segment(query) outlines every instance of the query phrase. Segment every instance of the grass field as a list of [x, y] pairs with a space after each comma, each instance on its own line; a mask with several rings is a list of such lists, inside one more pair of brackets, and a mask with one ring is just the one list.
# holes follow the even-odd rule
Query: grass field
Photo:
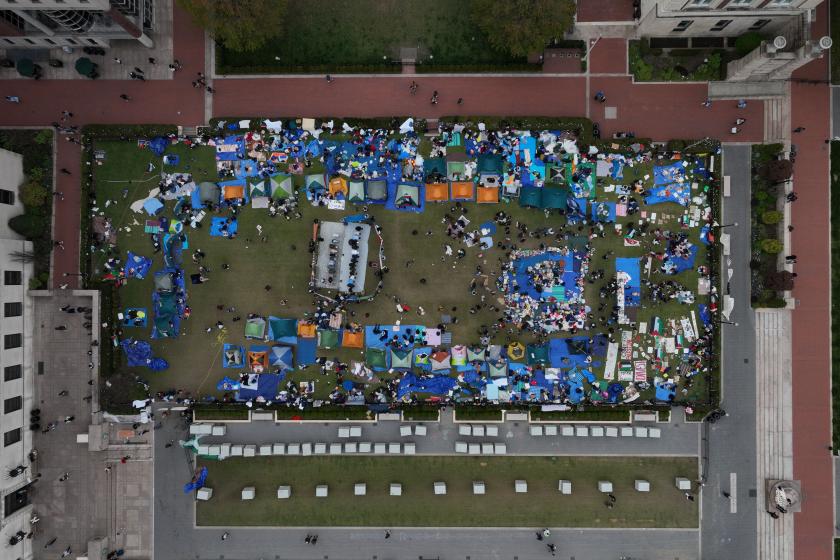
[[[359, 209], [352, 207], [344, 213], [314, 207], [302, 201], [300, 221], [269, 217], [267, 211], [245, 207], [238, 217], [239, 233], [237, 239], [210, 238], [208, 228], [186, 229], [189, 245], [184, 258], [185, 277], [198, 271], [188, 255], [198, 247], [206, 253], [205, 266], [210, 268], [209, 283], [187, 286], [191, 318], [182, 322], [180, 338], [151, 341], [156, 354], [170, 361], [170, 369], [154, 374], [143, 368], [127, 368], [128, 375], [139, 375], [149, 381], [152, 391], [181, 388], [200, 396], [219, 395], [215, 388], [220, 377], [236, 371], [221, 368], [222, 343], [244, 344], [244, 322], [232, 322], [232, 317], [256, 313], [264, 316], [303, 317], [314, 308], [307, 290], [310, 273], [310, 255], [306, 249], [314, 218], [336, 220]], [[479, 327], [497, 321], [498, 315], [485, 307], [473, 315], [468, 310], [479, 303], [482, 290], [473, 297], [468, 286], [480, 265], [483, 272], [476, 278], [492, 291], [505, 251], [496, 247], [482, 252], [471, 248], [464, 259], [443, 258], [444, 243], [452, 243], [443, 230], [442, 219], [453, 211], [452, 203], [428, 204], [422, 214], [389, 211], [375, 204], [367, 209], [383, 230], [385, 255], [391, 271], [385, 278], [384, 291], [373, 301], [353, 305], [350, 319], [365, 324], [392, 324], [399, 319], [404, 323], [437, 324], [445, 313], [458, 319], [450, 328], [455, 343], [477, 343]], [[103, 212], [122, 227], [118, 234], [118, 247], [123, 258], [127, 250], [152, 257], [151, 243], [141, 227], [146, 216], [129, 211], [130, 202], [144, 197], [155, 184], [158, 170], [148, 173], [149, 163], [160, 160], [131, 142], [100, 142], [95, 146], [107, 154], [103, 162], [95, 168], [97, 198]], [[512, 204], [505, 205], [464, 203], [466, 215], [474, 226], [486, 222], [500, 209], [534, 228], [564, 226], [565, 218]], [[597, 250], [591, 269], [604, 268], [605, 277], [585, 286], [587, 302], [594, 307], [599, 300], [599, 291], [615, 271], [613, 262], [597, 258], [610, 250], [621, 256], [643, 256], [649, 247], [624, 247], [622, 237], [612, 234], [592, 240]], [[167, 151], [181, 155], [181, 165], [166, 171], [190, 171], [197, 181], [216, 179], [213, 148], [191, 148], [178, 144]], [[137, 307], [152, 310], [153, 279], [151, 273], [143, 280], [131, 279], [119, 292], [121, 309]], [[654, 315], [666, 319], [684, 316], [687, 307], [674, 301], [653, 306], [643, 300], [635, 320], [649, 322]], [[334, 387], [334, 376], [322, 377], [316, 368], [289, 372], [287, 380], [316, 380], [315, 398], [325, 398]], [[673, 279], [694, 291], [699, 277], [696, 268], [674, 277], [659, 274], [655, 267], [649, 278], [656, 282]], [[651, 173], [652, 163], [625, 167], [623, 182], [630, 183]], [[360, 350], [319, 349], [319, 355], [350, 361], [362, 359]], [[677, 392], [677, 401], [704, 395], [705, 383], [700, 375], [687, 394]], [[656, 209], [660, 216], [680, 216], [683, 209], [675, 204], [659, 204]], [[150, 328], [124, 328], [121, 337], [149, 338]], [[513, 237], [519, 248], [537, 248], [541, 242], [556, 245], [557, 241], [528, 238], [520, 244]], [[384, 371], [366, 385], [371, 392], [392, 375]], [[584, 244], [586, 232], [582, 226], [570, 229], [577, 236], [570, 243]], [[93, 270], [101, 273], [107, 254], [95, 253]], [[412, 314], [400, 316], [394, 298], [413, 307]], [[504, 345], [513, 339], [501, 331], [493, 341]], [[707, 246], [699, 244], [698, 264], [705, 261]], [[162, 255], [156, 254], [152, 271], [162, 268]], [[519, 333], [514, 337], [527, 343], [533, 339], [529, 334]], [[261, 224], [266, 242], [259, 242], [256, 226]], [[499, 295], [488, 295], [488, 303], [499, 305]], [[618, 217], [618, 223], [629, 224], [634, 217]], [[234, 313], [217, 310], [218, 306], [237, 308]], [[226, 326], [221, 332], [214, 327], [219, 320]], [[421, 307], [427, 312], [423, 317], [413, 313]], [[368, 291], [376, 279], [369, 273]], [[642, 394], [643, 398], [652, 397], [652, 389]], [[213, 325], [211, 335], [204, 330]], [[173, 203], [167, 203], [170, 216]]]
[[219, 46], [216, 51], [218, 71], [222, 73], [308, 72], [399, 72], [401, 67], [392, 61], [399, 60], [400, 47], [419, 48], [422, 63], [432, 66], [471, 69], [517, 69], [525, 67], [526, 59], [511, 57], [490, 48], [482, 32], [474, 27], [466, 3], [443, 0], [289, 0], [283, 31], [258, 50], [250, 52], [234, 52]]
[[[203, 526], [410, 526], [473, 527], [531, 526], [620, 528], [629, 527], [698, 527], [698, 503], [689, 501], [675, 488], [674, 477], [697, 478], [697, 460], [687, 458], [500, 457], [432, 457], [418, 456], [401, 458], [337, 457], [286, 457], [235, 459], [200, 463], [208, 467], [206, 486], [215, 490], [211, 501], [197, 503], [197, 524]], [[598, 480], [612, 481], [617, 500], [612, 510], [605, 507], [606, 496], [597, 491]], [[572, 480], [573, 494], [565, 497], [557, 491], [559, 479]], [[291, 485], [293, 494], [287, 501], [275, 498], [278, 485]], [[240, 501], [240, 492], [244, 486], [256, 487], [256, 500]], [[650, 493], [635, 492], [633, 484], [636, 479], [651, 481]], [[478, 497], [472, 494], [472, 481], [485, 481], [486, 494]], [[329, 497], [316, 499], [313, 491], [318, 484], [329, 485]], [[528, 494], [514, 493], [514, 480], [523, 479], [528, 482]], [[433, 483], [440, 481], [447, 482], [447, 495], [433, 495]], [[356, 482], [367, 482], [367, 495], [357, 497], [352, 494]], [[402, 483], [402, 497], [389, 495], [389, 484]]]

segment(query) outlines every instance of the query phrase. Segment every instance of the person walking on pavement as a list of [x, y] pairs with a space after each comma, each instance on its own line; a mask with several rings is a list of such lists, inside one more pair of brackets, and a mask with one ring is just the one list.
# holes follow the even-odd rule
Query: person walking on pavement
[[121, 58], [115, 57], [113, 59], [116, 64], [122, 64]]
[[19, 104], [21, 102], [21, 98], [18, 96], [5, 96], [5, 99], [10, 102]]
[[410, 93], [411, 95], [415, 95], [419, 86], [416, 81], [412, 81], [409, 87]]
[[69, 472], [65, 472], [59, 479], [60, 482], [63, 482], [69, 479], [70, 475], [70, 473]]
[[228, 539], [230, 535], [229, 532], [224, 532], [221, 536], [221, 540], [224, 541]]
[[737, 104], [736, 107], [738, 109], [745, 109], [747, 105], [747, 103], [745, 99], [740, 99]]
[[431, 103], [432, 105], [436, 105], [438, 102], [438, 93], [435, 89], [431, 98]]
[[131, 97], [126, 94], [121, 94], [120, 97], [122, 100], [127, 102], [131, 100]]
[[391, 536], [391, 532], [390, 530], [386, 530], [385, 533], [385, 539], [389, 539]]
[[66, 558], [68, 556], [72, 553], [72, 549], [71, 546], [69, 546], [62, 552], [61, 556], [62, 558]]
[[800, 133], [804, 131], [805, 131], [805, 127], [803, 127], [799, 126], [801, 127], [797, 127], [792, 131], [795, 133]]
[[64, 168], [61, 168], [60, 171], [60, 173], [67, 175], [71, 175], [71, 173], [68, 169]]

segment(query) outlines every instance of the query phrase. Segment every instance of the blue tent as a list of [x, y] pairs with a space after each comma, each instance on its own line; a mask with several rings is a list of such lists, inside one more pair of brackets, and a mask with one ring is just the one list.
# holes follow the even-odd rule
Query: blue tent
[[282, 370], [293, 369], [294, 367], [292, 348], [287, 346], [273, 346], [269, 354], [269, 364]]

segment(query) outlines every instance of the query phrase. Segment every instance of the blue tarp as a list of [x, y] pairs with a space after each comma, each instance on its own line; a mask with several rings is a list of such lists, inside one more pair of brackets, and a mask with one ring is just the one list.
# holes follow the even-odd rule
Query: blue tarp
[[438, 375], [427, 378], [421, 378], [411, 373], [407, 373], [400, 379], [398, 391], [398, 398], [411, 393], [424, 393], [436, 395], [445, 395], [457, 385], [457, 379], [444, 375]]
[[616, 203], [609, 201], [598, 201], [590, 203], [592, 219], [596, 221], [605, 222], [615, 222], [616, 218]]
[[552, 368], [562, 368], [567, 369], [578, 368], [599, 367], [600, 362], [595, 360], [590, 363], [586, 362], [587, 352], [594, 354], [593, 350], [588, 341], [588, 337], [582, 336], [577, 337], [559, 338], [551, 338], [549, 341], [549, 363]]
[[152, 260], [146, 257], [132, 253], [131, 251], [128, 251], [126, 261], [123, 270], [126, 278], [134, 278], [143, 279], [148, 272], [152, 265]]
[[209, 232], [211, 236], [224, 236], [223, 227], [227, 223], [227, 234], [229, 235], [237, 232], [238, 228], [238, 222], [235, 218], [231, 219], [220, 217], [212, 217], [211, 226]]
[[705, 326], [710, 326], [712, 322], [712, 317], [709, 309], [707, 305], [703, 304], [698, 304], [698, 312], [701, 320]]
[[624, 289], [625, 307], [636, 307], [640, 305], [641, 294], [640, 285], [641, 278], [639, 258], [635, 257], [627, 258], [616, 258], [616, 271], [626, 273], [629, 277], [629, 281], [625, 284]]
[[169, 145], [169, 142], [167, 138], [158, 136], [154, 138], [149, 142], [148, 147], [155, 155], [159, 156], [163, 156], [166, 149]]
[[669, 381], [667, 382], [662, 382], [656, 385], [655, 390], [655, 396], [656, 400], [660, 401], [664, 401], [668, 402], [674, 399], [676, 392], [675, 384]]
[[666, 185], [670, 185], [685, 179], [685, 167], [682, 161], [677, 161], [668, 165], [662, 166], [654, 166], [654, 185], [659, 186]]
[[251, 388], [240, 386], [237, 396], [237, 400], [242, 400], [242, 401], [255, 399], [262, 396], [265, 400], [274, 400], [278, 392], [280, 382], [284, 379], [285, 375], [283, 374], [261, 373], [263, 374], [252, 374], [257, 376], [257, 388]]
[[129, 338], [120, 343], [126, 355], [128, 367], [146, 367], [154, 371], [162, 371], [169, 368], [169, 364], [165, 359], [152, 356], [151, 348], [148, 342], [142, 341], [136, 341]]
[[425, 327], [413, 325], [402, 325], [395, 329], [395, 326], [390, 325], [382, 326], [365, 326], [365, 346], [371, 348], [385, 348], [387, 344], [395, 342], [393, 337], [396, 337], [396, 343], [401, 346], [408, 345], [408, 336], [415, 336], [415, 343], [420, 343], [423, 341], [418, 336], [425, 332]]
[[[127, 308], [123, 315], [121, 323], [123, 327], [146, 327], [148, 316], [146, 308]], [[143, 315], [132, 318], [130, 316], [133, 312], [137, 314], [141, 314]]]
[[202, 467], [197, 477], [192, 481], [184, 485], [184, 493], [187, 494], [204, 486], [207, 476], [208, 472], [206, 467]]
[[693, 268], [698, 248], [696, 245], [691, 245], [689, 249], [689, 254], [684, 257], [678, 257], [669, 252], [666, 253], [668, 257], [668, 262], [674, 267], [667, 273], [676, 274]]
[[143, 208], [149, 216], [154, 216], [159, 213], [164, 206], [162, 202], [156, 198], [148, 198], [143, 204]]
[[690, 186], [687, 184], [675, 184], [656, 186], [650, 189], [649, 193], [645, 199], [646, 204], [654, 204], [668, 202], [672, 202], [684, 206], [688, 206], [690, 199]]
[[509, 274], [509, 279], [517, 282], [519, 291], [525, 293], [534, 299], [559, 295], [549, 291], [537, 292], [536, 288], [529, 279], [527, 269], [532, 266], [545, 261], [563, 262], [563, 269], [562, 276], [564, 283], [563, 289], [564, 295], [558, 299], [567, 300], [580, 295], [580, 287], [576, 284], [580, 273], [580, 260], [575, 259], [572, 252], [566, 255], [562, 255], [557, 252], [546, 252], [517, 259], [512, 263], [512, 270]]
[[296, 361], [296, 366], [309, 365], [316, 362], [317, 342], [317, 338], [315, 337], [308, 338], [300, 337], [297, 343], [295, 355]]

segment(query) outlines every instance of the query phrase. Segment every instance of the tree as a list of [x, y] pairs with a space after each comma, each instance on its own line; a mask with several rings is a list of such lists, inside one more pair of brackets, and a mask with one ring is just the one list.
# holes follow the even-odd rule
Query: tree
[[179, 5], [192, 16], [195, 23], [208, 31], [212, 37], [229, 49], [237, 51], [252, 51], [258, 49], [270, 38], [277, 36], [283, 23], [286, 10], [286, 0], [178, 0]]
[[764, 253], [771, 254], [777, 254], [782, 251], [783, 247], [782, 243], [776, 239], [769, 238], [761, 240], [760, 245], [761, 249]]
[[758, 172], [759, 176], [772, 183], [782, 182], [790, 179], [793, 173], [793, 165], [789, 159], [773, 159], [758, 168]]
[[49, 196], [49, 191], [39, 182], [31, 180], [20, 187], [20, 199], [26, 208], [39, 208], [43, 206]]
[[569, 30], [573, 22], [575, 7], [573, 0], [509, 0], [502, 2], [495, 0], [471, 0], [471, 10], [473, 21], [487, 36], [490, 44], [494, 49], [507, 52], [514, 56], [523, 57], [533, 52], [541, 52], [552, 38], [562, 38], [565, 32]]

